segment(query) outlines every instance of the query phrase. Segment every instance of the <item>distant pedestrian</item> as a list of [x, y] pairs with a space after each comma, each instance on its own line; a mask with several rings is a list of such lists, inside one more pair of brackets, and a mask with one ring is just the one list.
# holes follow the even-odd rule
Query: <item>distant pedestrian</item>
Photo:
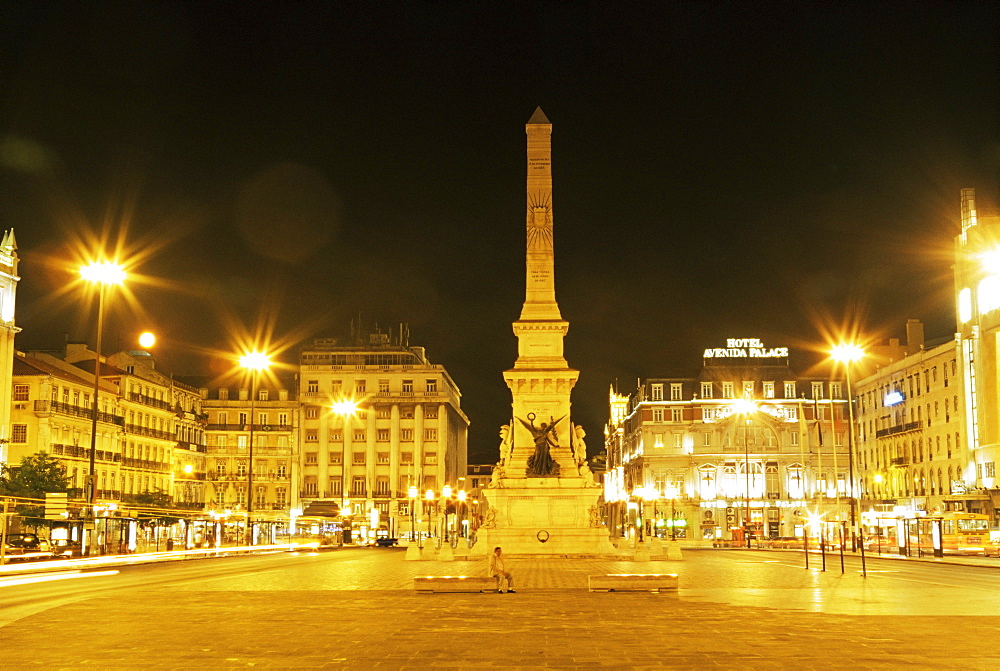
[[501, 547], [496, 547], [494, 551], [490, 556], [489, 560], [488, 575], [497, 579], [498, 591], [501, 595], [506, 592], [515, 593], [511, 571], [506, 570]]

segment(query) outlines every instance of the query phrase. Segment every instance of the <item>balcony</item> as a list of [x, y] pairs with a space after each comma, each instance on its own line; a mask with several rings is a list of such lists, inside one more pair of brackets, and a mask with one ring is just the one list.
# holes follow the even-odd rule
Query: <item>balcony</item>
[[886, 437], [887, 436], [910, 432], [921, 428], [921, 422], [911, 422], [909, 423], [901, 424], [883, 429], [878, 429], [876, 432], [876, 438]]
[[[251, 424], [208, 424], [206, 429], [210, 431], [222, 431], [247, 432], [251, 430]], [[272, 432], [291, 431], [293, 426], [285, 424], [253, 424], [252, 431]]]
[[176, 448], [186, 450], [198, 452], [203, 453], [207, 453], [207, 447], [196, 443], [185, 441], [177, 441]]
[[168, 411], [172, 411], [173, 408], [169, 402], [157, 399], [137, 393], [131, 393], [127, 396], [129, 400], [146, 406]]
[[894, 457], [890, 459], [890, 464], [894, 466], [904, 466], [909, 464], [909, 457], [903, 456], [899, 457]]
[[[65, 415], [86, 418], [92, 418], [92, 409], [81, 406], [73, 405], [56, 401], [40, 400], [35, 400], [35, 412], [43, 413], [46, 412], [54, 412]], [[124, 418], [110, 413], [98, 412], [98, 421], [119, 426], [124, 426]]]
[[124, 426], [126, 433], [128, 433], [164, 440], [175, 441], [175, 436], [171, 433], [160, 430], [133, 424], [125, 424]]

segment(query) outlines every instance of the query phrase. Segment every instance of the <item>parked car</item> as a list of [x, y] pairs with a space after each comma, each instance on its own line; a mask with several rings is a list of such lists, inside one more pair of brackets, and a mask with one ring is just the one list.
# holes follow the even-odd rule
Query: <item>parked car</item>
[[381, 537], [376, 539], [375, 544], [380, 547], [392, 547], [398, 545], [398, 538]]
[[37, 553], [46, 553], [50, 551], [50, 542], [32, 533], [8, 534], [5, 539], [5, 553], [9, 555], [19, 555]]

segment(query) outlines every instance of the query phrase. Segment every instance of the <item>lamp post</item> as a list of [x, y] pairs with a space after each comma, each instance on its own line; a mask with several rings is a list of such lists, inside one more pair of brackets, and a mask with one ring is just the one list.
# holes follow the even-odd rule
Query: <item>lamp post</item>
[[750, 538], [751, 522], [750, 495], [749, 425], [751, 420], [750, 416], [757, 411], [757, 406], [753, 401], [746, 399], [740, 399], [734, 405], [734, 410], [743, 417], [744, 446], [745, 448], [745, 512], [744, 531], [746, 538], [746, 546], [749, 550], [751, 546]]
[[[457, 524], [459, 537], [462, 537], [462, 527], [464, 522], [467, 494], [465, 490], [459, 490], [457, 494], [458, 505], [460, 506], [458, 509], [458, 517]], [[468, 539], [468, 533], [464, 536]]]
[[410, 532], [410, 543], [408, 544], [408, 548], [413, 545], [416, 539], [415, 532], [415, 505], [418, 494], [418, 488], [412, 484], [408, 490], [408, 497], [410, 500], [410, 518], [411, 523]]
[[87, 499], [92, 506], [97, 502], [96, 463], [96, 444], [99, 409], [99, 389], [105, 296], [107, 287], [122, 285], [126, 277], [126, 273], [120, 265], [107, 261], [96, 261], [80, 268], [79, 273], [84, 280], [96, 284], [98, 288], [98, 308], [95, 349], [95, 360], [93, 390], [93, 403], [91, 411], [91, 433], [88, 476], [88, 494]]
[[248, 479], [247, 506], [247, 544], [252, 546], [254, 544], [252, 520], [253, 504], [254, 449], [254, 421], [255, 401], [257, 392], [258, 378], [261, 370], [268, 368], [270, 364], [269, 356], [256, 350], [240, 356], [239, 362], [242, 367], [250, 372], [251, 379], [249, 423], [248, 467], [247, 475]]
[[428, 541], [431, 536], [431, 529], [433, 505], [435, 498], [435, 492], [429, 488], [425, 493], [425, 502], [424, 504], [426, 509], [428, 522]]
[[452, 486], [445, 484], [442, 490], [440, 502], [444, 509], [443, 516], [443, 532], [442, 543], [450, 545], [449, 529], [448, 524], [448, 507], [452, 492]]
[[675, 502], [677, 494], [676, 487], [672, 484], [667, 486], [665, 493], [666, 497], [670, 499], [671, 505], [671, 541], [676, 541], [675, 524], [676, 526]]
[[[852, 551], [856, 551], [858, 542], [857, 515], [857, 501], [854, 471], [854, 427], [855, 423], [853, 407], [853, 395], [851, 377], [851, 365], [862, 358], [865, 354], [862, 348], [854, 344], [843, 343], [834, 347], [831, 353], [832, 358], [844, 365], [847, 394], [848, 416], [848, 449], [849, 471], [849, 485], [850, 491], [849, 504], [850, 508], [849, 512], [852, 537]], [[863, 552], [863, 538], [862, 540], [862, 554]]]

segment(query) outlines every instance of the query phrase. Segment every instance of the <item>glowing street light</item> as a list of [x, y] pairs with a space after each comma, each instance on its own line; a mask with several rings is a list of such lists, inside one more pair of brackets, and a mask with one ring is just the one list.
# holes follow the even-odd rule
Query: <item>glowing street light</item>
[[417, 547], [421, 547], [419, 537], [416, 531], [416, 515], [415, 513], [416, 501], [419, 496], [419, 490], [415, 485], [411, 485], [408, 490], [408, 497], [410, 501], [411, 533], [410, 542], [408, 546], [408, 554], [409, 552], [409, 548], [413, 546], [414, 539], [417, 541]]
[[255, 350], [239, 357], [239, 365], [250, 372], [251, 378], [249, 423], [248, 469], [247, 474], [248, 480], [247, 503], [247, 527], [248, 545], [254, 545], [252, 518], [254, 493], [253, 488], [254, 464], [254, 436], [255, 420], [254, 415], [256, 398], [260, 372], [268, 368], [271, 363], [269, 355]]
[[841, 343], [831, 349], [831, 358], [844, 366], [847, 391], [848, 421], [848, 446], [850, 495], [849, 499], [850, 511], [850, 520], [852, 531], [852, 550], [856, 550], [858, 540], [857, 517], [857, 501], [854, 471], [854, 442], [855, 427], [853, 395], [851, 376], [851, 370], [852, 364], [862, 359], [866, 355], [862, 347], [852, 343]]
[[145, 349], [152, 348], [156, 342], [156, 338], [154, 334], [150, 332], [145, 332], [140, 335], [138, 339], [139, 345]]
[[758, 406], [753, 400], [743, 398], [734, 400], [731, 407], [734, 414], [739, 414], [743, 417], [745, 457], [745, 510], [744, 531], [747, 549], [751, 547], [750, 537], [751, 523], [750, 494], [749, 428], [751, 418], [758, 410]]
[[89, 500], [92, 506], [97, 503], [96, 465], [96, 443], [99, 408], [98, 404], [104, 312], [105, 295], [107, 288], [122, 285], [128, 275], [121, 265], [108, 261], [95, 261], [79, 269], [80, 276], [86, 281], [98, 285], [98, 310], [95, 352], [93, 403], [91, 415], [91, 439], [88, 476]]

